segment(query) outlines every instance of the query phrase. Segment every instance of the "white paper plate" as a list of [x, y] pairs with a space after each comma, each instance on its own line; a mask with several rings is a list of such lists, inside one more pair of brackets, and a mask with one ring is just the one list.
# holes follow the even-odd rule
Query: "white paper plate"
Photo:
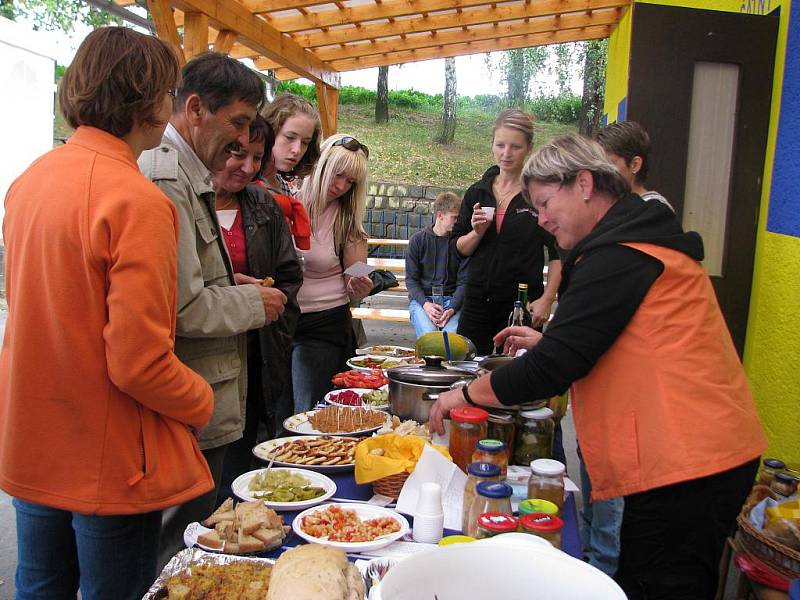
[[[367, 393], [375, 391], [375, 390], [364, 388], [342, 388], [340, 389], [332, 390], [325, 395], [324, 400], [328, 403], [339, 406], [353, 406], [351, 405], [341, 404], [333, 397], [336, 395], [344, 391], [352, 391], [362, 396]], [[357, 405], [366, 408], [380, 410], [387, 410], [390, 406], [387, 394], [387, 401], [385, 404], [373, 405]]]
[[415, 348], [391, 345], [381, 345], [379, 346], [369, 346], [362, 348], [356, 349], [356, 355], [366, 355], [370, 354], [374, 355], [398, 357], [394, 352], [399, 351], [403, 351], [411, 353], [412, 358], [415, 354]]
[[[311, 441], [320, 436], [301, 435], [273, 439], [261, 443], [253, 448], [253, 454], [261, 460], [268, 462], [271, 458], [273, 451], [277, 448], [285, 443], [297, 440]], [[291, 467], [306, 470], [310, 470], [325, 473], [343, 472], [353, 470], [354, 466], [354, 462], [341, 465], [306, 465], [275, 460], [273, 465]], [[347, 436], [334, 436], [342, 438]]]
[[[198, 522], [193, 522], [186, 526], [183, 536], [184, 543], [187, 548], [197, 547], [209, 552], [220, 554], [226, 554], [230, 556], [243, 557], [248, 557], [250, 553], [225, 553], [224, 549], [219, 549], [210, 547], [203, 544], [198, 541], [199, 536], [214, 530], [204, 526]], [[286, 540], [286, 535], [284, 535], [282, 542]], [[273, 563], [275, 562], [271, 559], [267, 559]], [[272, 551], [267, 549], [267, 552]]]
[[[383, 355], [360, 355], [358, 356], [352, 357], [346, 361], [346, 365], [351, 369], [363, 372], [369, 372], [373, 369], [379, 367], [385, 371], [386, 369], [394, 367], [403, 366], [409, 364], [407, 359], [391, 357]], [[366, 359], [371, 358], [388, 362], [390, 366], [386, 367], [382, 365], [377, 365], [374, 367], [356, 365], [353, 361]]]
[[[274, 510], [302, 510], [323, 503], [335, 494], [337, 486], [331, 479], [321, 473], [293, 468], [277, 468], [273, 467], [272, 472], [288, 472], [297, 474], [309, 480], [309, 485], [320, 487], [326, 490], [324, 494], [316, 498], [295, 502], [276, 502], [263, 500], [266, 506]], [[242, 474], [236, 478], [231, 485], [232, 492], [239, 498], [246, 501], [259, 500], [248, 487], [251, 480], [258, 474], [266, 471], [268, 469], [259, 469]]]
[[[318, 411], [313, 410], [294, 415], [286, 419], [283, 424], [284, 428], [289, 432], [304, 435], [324, 435], [347, 436], [353, 436], [366, 434], [380, 429], [381, 425], [351, 432], [333, 433], [326, 434], [315, 429], [309, 420], [309, 416]], [[388, 413], [385, 417], [389, 418]]]
[[369, 542], [336, 542], [315, 537], [305, 532], [301, 526], [303, 518], [317, 511], [321, 511], [335, 504], [328, 504], [311, 508], [298, 514], [293, 521], [292, 527], [296, 534], [306, 541], [339, 548], [347, 552], [357, 553], [371, 551], [384, 547], [405, 536], [409, 529], [408, 521], [400, 514], [393, 510], [375, 505], [352, 503], [336, 503], [344, 510], [353, 510], [361, 520], [365, 520], [383, 517], [389, 517], [397, 521], [401, 527], [399, 531]]

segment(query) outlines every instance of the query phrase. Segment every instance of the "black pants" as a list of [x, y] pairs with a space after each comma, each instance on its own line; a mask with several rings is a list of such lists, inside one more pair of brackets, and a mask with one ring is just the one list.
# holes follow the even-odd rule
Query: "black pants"
[[501, 330], [507, 326], [508, 318], [513, 308], [513, 299], [509, 301], [497, 301], [485, 300], [475, 297], [466, 296], [461, 311], [457, 333], [468, 338], [475, 344], [478, 355], [487, 355], [493, 352], [493, 337]]
[[616, 579], [631, 600], [685, 600], [714, 599], [718, 584], [719, 564], [726, 538], [735, 530], [736, 518], [753, 484], [759, 461], [756, 459], [738, 467], [718, 474], [626, 496], [621, 533], [621, 551]]

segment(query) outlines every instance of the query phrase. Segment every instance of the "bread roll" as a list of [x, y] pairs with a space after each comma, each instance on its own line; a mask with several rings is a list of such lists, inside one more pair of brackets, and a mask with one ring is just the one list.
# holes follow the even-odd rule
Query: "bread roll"
[[280, 556], [272, 571], [267, 600], [361, 600], [364, 596], [363, 579], [354, 565], [350, 564], [344, 552], [340, 549], [314, 544], [308, 544], [288, 550]]

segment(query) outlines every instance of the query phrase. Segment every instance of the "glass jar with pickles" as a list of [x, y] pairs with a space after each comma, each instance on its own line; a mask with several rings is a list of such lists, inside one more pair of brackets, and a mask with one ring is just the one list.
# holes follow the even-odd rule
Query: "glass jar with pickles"
[[513, 464], [522, 465], [528, 465], [531, 461], [542, 458], [551, 458], [552, 456], [555, 423], [553, 419], [553, 411], [547, 407], [539, 409], [520, 411], [516, 431], [515, 447], [513, 458]]
[[479, 516], [477, 520], [477, 539], [486, 539], [504, 533], [508, 533], [516, 531], [518, 527], [519, 520], [511, 514], [501, 513], [484, 513]]
[[488, 409], [489, 415], [487, 429], [487, 438], [499, 440], [505, 443], [509, 454], [509, 458], [513, 456], [514, 448], [514, 440], [515, 428], [514, 415], [510, 413], [496, 409]]
[[556, 548], [561, 549], [561, 534], [563, 527], [563, 520], [556, 516], [543, 513], [534, 513], [524, 515], [520, 520], [520, 531], [538, 536], [547, 540]]
[[557, 505], [559, 510], [563, 507], [565, 486], [564, 481], [565, 467], [563, 463], [552, 459], [537, 459], [530, 462], [531, 474], [528, 483], [528, 492], [527, 497], [530, 499], [541, 499], [549, 501]]
[[506, 478], [509, 459], [506, 445], [501, 441], [493, 439], [484, 439], [477, 442], [475, 450], [472, 455], [472, 462], [479, 462], [497, 464], [501, 470], [501, 477]]
[[449, 439], [449, 451], [454, 463], [464, 472], [471, 461], [472, 454], [478, 441], [486, 437], [487, 429], [488, 411], [478, 408], [469, 406], [456, 408], [450, 411], [451, 425]]
[[476, 489], [476, 496], [471, 505], [470, 514], [467, 530], [465, 533], [473, 537], [477, 537], [477, 522], [479, 516], [485, 513], [497, 513], [512, 514], [511, 499], [513, 491], [512, 487], [506, 483], [497, 481], [485, 481], [477, 484]]
[[468, 465], [467, 470], [468, 477], [465, 485], [462, 506], [462, 532], [466, 533], [468, 529], [470, 520], [472, 503], [477, 494], [476, 489], [477, 484], [484, 481], [495, 481], [499, 479], [500, 475], [500, 468], [497, 464], [479, 462]]

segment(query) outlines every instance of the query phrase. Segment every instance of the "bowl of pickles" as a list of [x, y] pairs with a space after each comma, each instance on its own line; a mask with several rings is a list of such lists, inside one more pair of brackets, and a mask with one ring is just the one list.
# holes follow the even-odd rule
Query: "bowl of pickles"
[[300, 510], [314, 506], [331, 498], [336, 492], [336, 484], [325, 475], [313, 471], [291, 468], [273, 468], [271, 469], [260, 469], [246, 473], [236, 478], [232, 484], [232, 491], [239, 498], [247, 501], [262, 500], [267, 507], [276, 510]]

